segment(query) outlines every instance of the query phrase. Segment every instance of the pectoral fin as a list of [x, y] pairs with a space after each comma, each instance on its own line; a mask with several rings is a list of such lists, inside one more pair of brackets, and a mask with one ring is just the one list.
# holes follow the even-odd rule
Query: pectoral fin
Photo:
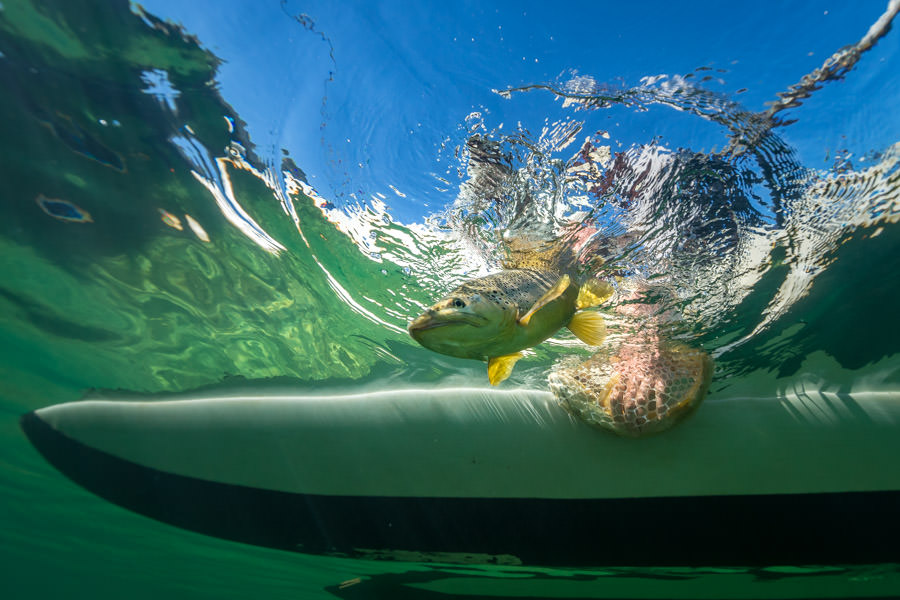
[[510, 376], [516, 363], [524, 355], [520, 352], [508, 355], [495, 357], [491, 357], [488, 362], [488, 375], [491, 385], [496, 385]]
[[598, 306], [604, 302], [612, 296], [614, 289], [610, 283], [596, 279], [589, 279], [580, 288], [578, 297], [576, 301], [576, 309], [580, 310], [585, 308]]
[[557, 298], [564, 293], [569, 286], [571, 281], [569, 275], [563, 275], [557, 283], [539, 299], [535, 303], [528, 312], [518, 318], [518, 322], [522, 325], [527, 325], [534, 314], [546, 305]]
[[605, 337], [606, 329], [603, 318], [598, 312], [577, 312], [572, 318], [567, 327], [575, 336], [588, 345], [597, 346], [601, 345]]

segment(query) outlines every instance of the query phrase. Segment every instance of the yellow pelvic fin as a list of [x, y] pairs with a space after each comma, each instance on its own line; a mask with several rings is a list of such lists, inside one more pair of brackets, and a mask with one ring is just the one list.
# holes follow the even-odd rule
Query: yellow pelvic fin
[[597, 346], [601, 345], [605, 337], [606, 329], [603, 317], [598, 312], [577, 312], [572, 318], [567, 327], [575, 336], [588, 345]]
[[557, 298], [564, 293], [569, 286], [571, 281], [569, 275], [563, 275], [557, 283], [539, 299], [534, 304], [525, 315], [518, 318], [519, 325], [527, 325], [534, 314], [546, 305]]
[[511, 374], [517, 361], [524, 355], [520, 352], [508, 355], [495, 357], [491, 357], [488, 362], [488, 375], [491, 385], [496, 385], [508, 378]]
[[580, 288], [578, 297], [576, 301], [576, 309], [580, 310], [585, 308], [598, 306], [610, 298], [614, 291], [613, 286], [607, 282], [592, 278], [585, 282]]

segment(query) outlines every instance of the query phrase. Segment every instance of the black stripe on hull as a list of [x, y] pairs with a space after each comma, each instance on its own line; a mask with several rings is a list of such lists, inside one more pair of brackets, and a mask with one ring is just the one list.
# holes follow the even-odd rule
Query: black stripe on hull
[[59, 433], [32, 412], [22, 417], [21, 426], [32, 443], [51, 464], [76, 483], [111, 502], [157, 520], [208, 535], [256, 545], [300, 552], [374, 556], [386, 557], [397, 551], [518, 558], [523, 564], [550, 566], [687, 566], [837, 564], [900, 562], [900, 491], [836, 493], [823, 494], [614, 499], [430, 498], [332, 496], [288, 493], [201, 480], [144, 467], [84, 445]]

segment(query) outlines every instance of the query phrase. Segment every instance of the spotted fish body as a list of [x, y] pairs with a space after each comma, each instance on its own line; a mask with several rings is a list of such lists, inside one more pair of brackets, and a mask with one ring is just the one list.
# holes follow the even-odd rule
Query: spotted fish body
[[575, 304], [579, 287], [570, 282], [561, 295], [541, 310], [540, 318], [535, 318], [528, 327], [517, 327], [516, 319], [525, 314], [560, 281], [560, 275], [552, 272], [527, 269], [514, 269], [472, 280], [460, 286], [450, 295], [470, 297], [479, 295], [502, 307], [509, 320], [508, 335], [488, 340], [483, 349], [464, 357], [487, 360], [492, 356], [507, 355], [538, 344], [550, 337], [569, 322], [576, 311]]
[[[408, 332], [423, 346], [439, 353], [469, 359], [488, 360], [491, 383], [497, 383], [509, 375], [522, 350], [540, 343], [567, 325], [575, 334], [588, 343], [599, 344], [604, 332], [602, 318], [596, 313], [580, 313], [579, 309], [599, 302], [584, 302], [583, 287], [574, 283], [569, 275], [548, 270], [530, 269], [511, 269], [465, 282], [412, 321]], [[603, 299], [609, 295], [604, 288]], [[598, 300], [596, 292], [592, 297]]]

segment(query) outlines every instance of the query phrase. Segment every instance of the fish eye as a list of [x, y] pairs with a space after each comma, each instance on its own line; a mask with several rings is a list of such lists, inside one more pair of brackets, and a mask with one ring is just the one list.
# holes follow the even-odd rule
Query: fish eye
[[458, 298], [457, 298], [453, 300], [452, 305], [457, 308], [462, 308], [466, 306], [465, 302]]

